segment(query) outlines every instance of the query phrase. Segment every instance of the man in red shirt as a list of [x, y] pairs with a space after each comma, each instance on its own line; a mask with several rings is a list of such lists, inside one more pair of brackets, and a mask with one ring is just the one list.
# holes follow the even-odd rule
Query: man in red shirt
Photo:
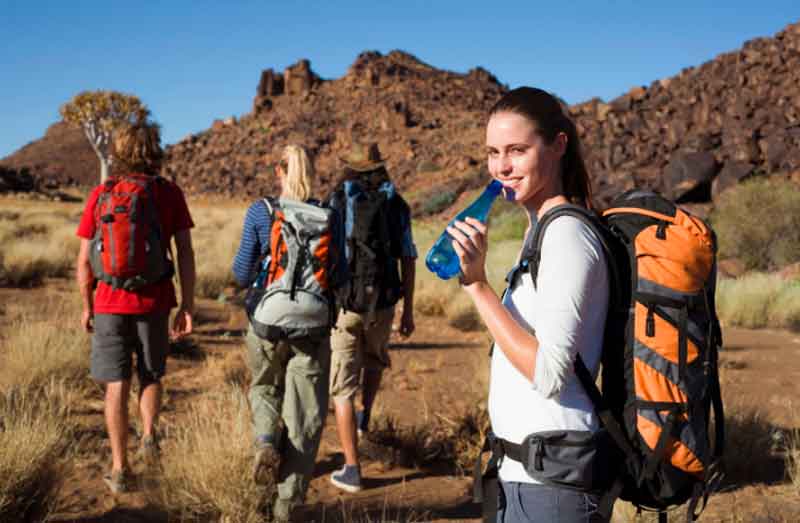
[[[81, 322], [86, 331], [92, 334], [91, 375], [97, 381], [105, 384], [105, 416], [112, 453], [112, 471], [103, 478], [113, 493], [128, 491], [129, 469], [127, 456], [128, 414], [127, 406], [131, 383], [134, 352], [139, 383], [139, 404], [143, 435], [139, 452], [143, 459], [150, 464], [158, 459], [158, 444], [154, 427], [160, 410], [162, 388], [159, 380], [164, 374], [170, 337], [178, 338], [191, 334], [194, 303], [195, 265], [190, 230], [194, 225], [182, 192], [176, 185], [162, 178], [151, 179], [159, 174], [162, 155], [158, 126], [145, 124], [116, 131], [113, 145], [116, 171], [122, 176], [113, 178], [109, 184], [96, 187], [88, 198], [77, 233], [81, 240], [76, 276], [83, 302]], [[159, 230], [161, 248], [166, 259], [173, 236], [177, 250], [177, 263], [181, 292], [181, 303], [170, 330], [168, 323], [170, 309], [178, 305], [170, 270], [155, 281], [131, 286], [113, 280], [94, 264], [92, 249], [112, 251], [119, 248], [120, 237], [113, 238], [109, 222], [127, 219], [137, 227], [143, 227], [143, 218], [114, 215], [128, 211], [126, 206], [117, 204], [112, 210], [102, 206], [106, 197], [124, 197], [113, 184], [126, 176], [148, 182], [157, 224], [147, 224]], [[97, 233], [99, 227], [108, 227], [107, 238], [103, 241]], [[134, 198], [131, 208], [137, 204]]]

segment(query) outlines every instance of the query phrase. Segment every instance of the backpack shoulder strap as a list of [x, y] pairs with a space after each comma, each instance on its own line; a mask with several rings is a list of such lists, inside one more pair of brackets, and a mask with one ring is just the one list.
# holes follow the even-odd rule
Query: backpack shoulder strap
[[546, 228], [555, 219], [562, 216], [572, 216], [584, 222], [594, 233], [600, 243], [606, 258], [609, 275], [610, 307], [618, 306], [623, 303], [621, 279], [621, 275], [606, 227], [598, 216], [586, 208], [571, 204], [564, 204], [547, 211], [535, 228], [533, 237], [530, 243], [531, 250], [522, 253], [522, 261], [527, 261], [527, 269], [530, 273], [535, 289], [537, 285], [538, 270], [541, 259], [541, 252]]
[[272, 218], [274, 217], [274, 212], [277, 205], [275, 204], [277, 203], [274, 198], [268, 197], [261, 199], [267, 210], [268, 215]]
[[564, 204], [555, 207], [544, 214], [534, 229], [532, 241], [528, 244], [530, 248], [522, 253], [522, 258], [528, 262], [528, 268], [535, 288], [537, 284], [538, 270], [541, 259], [541, 252], [546, 230], [549, 225], [557, 218], [564, 216], [571, 216], [579, 219], [588, 225], [596, 234], [596, 235], [603, 245], [604, 252], [608, 249], [603, 239], [598, 218], [590, 211], [582, 207], [571, 204]]
[[[582, 207], [570, 204], [564, 204], [547, 211], [537, 225], [531, 243], [531, 252], [522, 252], [528, 263], [528, 269], [535, 287], [545, 230], [550, 223], [558, 217], [568, 215], [581, 220], [591, 228], [600, 242], [607, 261], [610, 293], [609, 310], [622, 303], [620, 272], [605, 227], [602, 222], [594, 213]], [[573, 364], [575, 373], [591, 401], [598, 417], [618, 447], [624, 454], [630, 470], [636, 470], [638, 466], [638, 458], [635, 451], [628, 441], [622, 428], [609, 407], [581, 356], [578, 353]], [[615, 493], [605, 497], [603, 505], [607, 505], [613, 501], [619, 493], [619, 483], [614, 488]]]

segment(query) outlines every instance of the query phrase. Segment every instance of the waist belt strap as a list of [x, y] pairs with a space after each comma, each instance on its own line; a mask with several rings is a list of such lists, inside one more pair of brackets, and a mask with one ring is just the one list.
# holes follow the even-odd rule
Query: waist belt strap
[[510, 442], [501, 438], [496, 438], [496, 444], [503, 456], [524, 464], [527, 462], [527, 452], [523, 445]]

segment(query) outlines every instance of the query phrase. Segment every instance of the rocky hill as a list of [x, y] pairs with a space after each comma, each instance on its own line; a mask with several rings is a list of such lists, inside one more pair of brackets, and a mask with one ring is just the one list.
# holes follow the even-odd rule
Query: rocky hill
[[169, 148], [165, 172], [194, 192], [220, 192], [256, 196], [270, 191], [275, 181], [270, 174], [270, 165], [277, 160], [283, 146], [289, 143], [303, 144], [313, 156], [321, 184], [326, 190], [335, 182], [340, 160], [354, 140], [378, 141], [396, 182], [404, 189], [420, 189], [445, 181], [442, 177], [465, 176], [480, 166], [484, 114], [505, 89], [489, 72], [479, 68], [460, 74], [436, 69], [401, 51], [394, 51], [384, 56], [376, 52], [361, 53], [343, 77], [329, 81], [321, 80], [311, 69], [308, 61], [302, 60], [279, 74], [270, 69], [262, 72], [251, 112], [241, 118], [218, 121], [207, 131], [189, 136]]
[[[375, 140], [380, 144], [396, 182], [415, 201], [476, 186], [484, 182], [483, 132], [486, 111], [506, 90], [489, 71], [477, 68], [463, 74], [439, 70], [406, 53], [396, 50], [384, 56], [374, 51], [360, 54], [343, 77], [327, 81], [316, 75], [305, 59], [279, 73], [269, 68], [261, 73], [250, 113], [214, 122], [208, 130], [188, 136], [167, 148], [165, 174], [179, 181], [191, 193], [210, 193], [253, 197], [273, 191], [275, 182], [270, 168], [285, 143], [301, 143], [313, 154], [323, 190], [333, 186], [342, 156], [353, 140]], [[608, 103], [597, 99], [571, 106], [600, 201], [634, 184], [656, 188], [682, 201], [706, 201], [716, 192], [758, 171], [800, 178], [800, 24], [795, 23], [771, 38], [759, 38], [746, 42], [740, 50], [723, 54], [697, 67], [686, 68], [674, 77], [655, 81], [649, 86], [638, 86]], [[15, 170], [27, 165], [34, 176], [86, 183], [97, 179], [97, 161], [79, 131], [54, 124], [44, 138], [21, 149], [0, 163]]]
[[635, 184], [654, 187], [675, 198], [697, 201], [707, 199], [711, 190], [715, 193], [755, 172], [788, 175], [800, 182], [800, 24], [793, 24], [772, 38], [759, 38], [746, 42], [740, 50], [723, 54], [700, 66], [685, 69], [673, 77], [653, 82], [649, 87], [636, 87], [607, 104], [595, 99], [570, 108], [578, 124], [588, 158], [588, 167], [597, 179], [600, 196], [607, 195]]
[[82, 131], [63, 122], [57, 122], [49, 127], [43, 137], [24, 146], [9, 156], [0, 161], [0, 166], [19, 172], [26, 170], [36, 179], [37, 185], [84, 185], [94, 183], [99, 179], [100, 168], [97, 157]]

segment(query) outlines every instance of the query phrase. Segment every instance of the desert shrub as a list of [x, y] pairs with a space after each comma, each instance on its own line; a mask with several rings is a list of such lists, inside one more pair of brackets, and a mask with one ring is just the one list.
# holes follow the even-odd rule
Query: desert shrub
[[740, 486], [749, 484], [781, 482], [784, 478], [784, 463], [780, 455], [779, 442], [776, 437], [782, 432], [768, 421], [763, 413], [751, 407], [747, 407], [728, 401], [725, 416], [725, 451], [722, 461], [725, 474], [723, 481], [726, 486]]
[[420, 208], [421, 214], [426, 215], [436, 214], [446, 209], [455, 202], [458, 196], [455, 191], [444, 189], [429, 192], [422, 200]]
[[800, 281], [783, 280], [780, 276], [761, 273], [752, 273], [737, 279], [721, 279], [718, 283], [716, 298], [717, 310], [721, 321], [727, 325], [743, 326], [749, 328], [761, 328], [766, 327], [800, 329]]
[[482, 450], [483, 443], [490, 426], [488, 411], [484, 403], [478, 403], [461, 415], [451, 427], [453, 443], [453, 455], [457, 469], [465, 473], [469, 473]]
[[440, 415], [433, 419], [414, 426], [401, 426], [390, 416], [380, 413], [373, 422], [371, 429], [366, 435], [366, 442], [360, 447], [360, 452], [371, 459], [393, 465], [424, 468], [439, 468], [444, 467], [452, 473], [465, 474], [470, 473], [479, 454], [489, 426], [488, 412], [482, 402], [450, 419]]
[[787, 181], [764, 178], [757, 178], [741, 184], [723, 194], [712, 216], [712, 223], [718, 236], [721, 256], [741, 259], [748, 269], [761, 270], [772, 270], [800, 260], [800, 192], [796, 184]]
[[483, 326], [483, 322], [472, 301], [464, 292], [458, 292], [447, 305], [445, 312], [448, 322], [452, 326], [462, 331], [473, 331], [480, 330]]
[[241, 523], [261, 521], [263, 516], [260, 512], [264, 494], [261, 488], [253, 483], [251, 474], [252, 454], [252, 439], [247, 398], [237, 386], [213, 395], [207, 395], [193, 404], [181, 426], [174, 430], [162, 459], [163, 473], [157, 490], [149, 492], [155, 503], [172, 516], [181, 521], [196, 521], [221, 520]]
[[37, 392], [18, 388], [0, 392], [0, 521], [44, 521], [56, 507], [58, 491], [65, 473], [66, 464], [62, 456], [70, 440], [70, 429], [66, 410], [58, 399], [60, 394], [58, 385], [52, 385]]
[[372, 422], [371, 430], [365, 435], [365, 439], [360, 448], [361, 452], [370, 459], [393, 465], [398, 465], [408, 467], [424, 467], [429, 466], [440, 459], [444, 450], [443, 439], [438, 427], [430, 423], [407, 427], [399, 425], [395, 419], [389, 415], [380, 414]]
[[423, 160], [418, 164], [417, 169], [417, 173], [426, 173], [437, 172], [441, 170], [440, 166], [434, 162], [430, 160]]

